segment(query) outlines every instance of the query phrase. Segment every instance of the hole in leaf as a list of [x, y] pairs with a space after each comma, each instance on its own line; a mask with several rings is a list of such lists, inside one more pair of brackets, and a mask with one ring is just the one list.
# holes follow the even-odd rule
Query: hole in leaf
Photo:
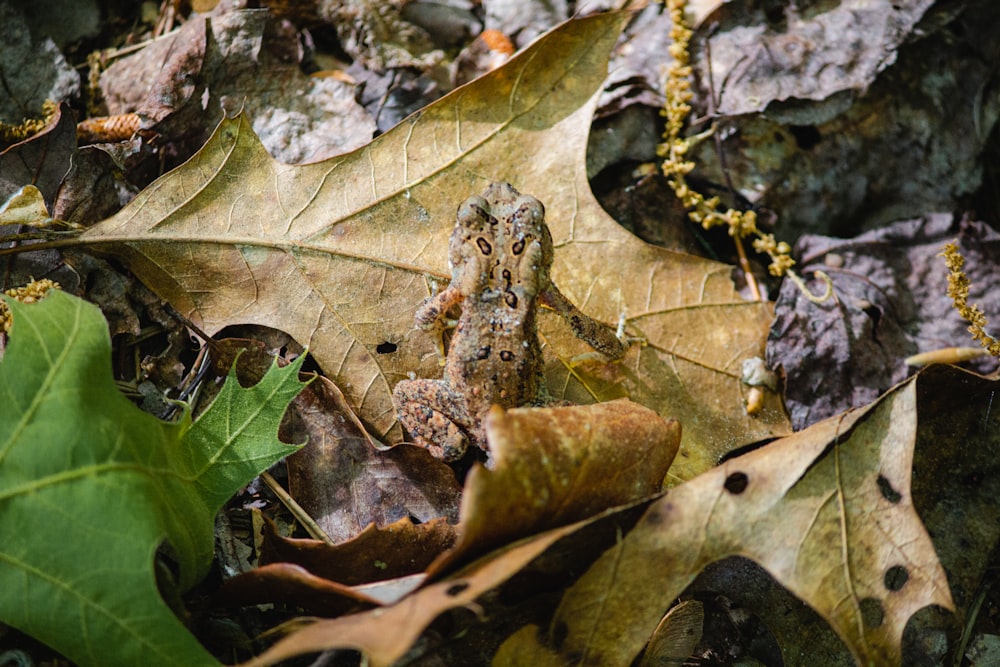
[[883, 497], [894, 504], [899, 502], [902, 497], [900, 493], [896, 491], [889, 480], [882, 475], [879, 475], [877, 479], [877, 485]]
[[453, 597], [458, 595], [464, 591], [469, 588], [469, 584], [464, 582], [454, 584], [447, 589], [446, 594], [449, 596]]
[[906, 583], [909, 577], [907, 569], [903, 566], [896, 565], [889, 568], [886, 572], [884, 578], [884, 584], [887, 589], [891, 591], [899, 591]]
[[884, 621], [885, 614], [883, 606], [881, 601], [874, 598], [866, 598], [860, 601], [860, 609], [863, 623], [865, 628], [872, 629], [880, 627]]
[[386, 341], [376, 346], [376, 352], [379, 354], [389, 354], [395, 352], [397, 349], [397, 345], [393, 343]]
[[743, 493], [748, 485], [748, 476], [742, 472], [734, 472], [727, 477], [724, 484], [726, 490], [735, 495]]
[[816, 127], [811, 125], [791, 125], [789, 129], [796, 141], [797, 146], [803, 150], [809, 150], [818, 144], [822, 139], [822, 135]]

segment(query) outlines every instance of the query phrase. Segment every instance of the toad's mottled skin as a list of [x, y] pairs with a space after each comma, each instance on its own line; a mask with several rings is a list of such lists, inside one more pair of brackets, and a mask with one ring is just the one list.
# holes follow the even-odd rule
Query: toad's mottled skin
[[441, 331], [448, 311], [459, 304], [462, 312], [451, 340], [442, 378], [399, 381], [392, 396], [401, 422], [416, 442], [444, 460], [453, 461], [463, 457], [470, 441], [485, 450], [487, 446], [481, 423], [492, 405], [511, 407], [542, 405], [549, 401], [544, 386], [542, 355], [537, 335], [536, 316], [539, 303], [547, 305], [567, 319], [576, 334], [609, 358], [622, 358], [626, 349], [610, 329], [583, 314], [559, 292], [549, 277], [554, 252], [551, 236], [545, 223], [543, 205], [534, 197], [523, 195], [507, 183], [494, 183], [480, 196], [472, 196], [460, 205], [449, 247], [452, 280], [443, 292], [427, 299], [414, 316], [418, 328]]

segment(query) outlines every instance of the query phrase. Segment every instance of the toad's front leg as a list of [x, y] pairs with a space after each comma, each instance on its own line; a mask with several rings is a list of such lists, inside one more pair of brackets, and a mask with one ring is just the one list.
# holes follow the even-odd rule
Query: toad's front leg
[[551, 308], [565, 320], [569, 323], [576, 337], [588, 343], [592, 348], [612, 361], [620, 360], [624, 357], [628, 349], [628, 344], [618, 336], [616, 332], [602, 323], [591, 318], [578, 309], [570, 300], [561, 293], [553, 282], [538, 298], [541, 303]]
[[433, 332], [440, 365], [444, 365], [446, 358], [444, 344], [444, 331], [450, 326], [454, 326], [454, 323], [449, 321], [446, 316], [449, 310], [461, 303], [464, 297], [461, 291], [452, 286], [450, 286], [443, 291], [426, 299], [415, 314], [415, 326], [422, 330]]
[[401, 424], [411, 435], [415, 444], [425, 448], [435, 457], [447, 462], [457, 461], [463, 457], [468, 448], [472, 425], [462, 400], [444, 381], [428, 379], [401, 380], [393, 390], [393, 401]]

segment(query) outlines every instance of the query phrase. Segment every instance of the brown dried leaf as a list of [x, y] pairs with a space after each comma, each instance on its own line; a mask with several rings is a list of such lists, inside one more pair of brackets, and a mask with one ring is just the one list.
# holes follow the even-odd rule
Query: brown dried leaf
[[[694, 102], [696, 113], [711, 114], [723, 142], [724, 168], [719, 163], [715, 141], [694, 146], [688, 157], [699, 166], [692, 175], [710, 182], [730, 182], [758, 207], [772, 210], [785, 241], [804, 232], [845, 237], [934, 211], [967, 210], [962, 202], [989, 181], [982, 157], [1000, 117], [995, 59], [984, 45], [993, 44], [1000, 4], [977, 2], [947, 8], [931, 0], [838, 0], [809, 5], [724, 2], [696, 33], [692, 68], [703, 89]], [[714, 81], [713, 104], [708, 106], [708, 82]], [[954, 40], [954, 30], [962, 30], [963, 39]]]
[[[482, 594], [499, 586], [563, 537], [569, 536], [590, 522], [570, 523], [599, 513], [611, 506], [625, 504], [656, 493], [679, 444], [680, 428], [676, 421], [666, 421], [648, 409], [622, 399], [597, 405], [503, 410], [497, 408], [489, 415], [486, 428], [497, 467], [491, 472], [479, 467], [470, 472], [463, 498], [462, 543], [430, 567], [427, 573], [432, 577], [473, 556], [528, 535], [536, 536], [514, 548], [500, 549], [440, 583], [432, 584], [377, 614], [360, 614], [317, 624], [287, 638], [259, 659], [274, 660], [304, 652], [335, 647], [350, 647], [365, 651], [374, 664], [388, 664], [408, 649], [426, 626], [445, 610], [471, 603]], [[344, 545], [332, 548], [310, 540], [269, 539], [266, 560], [279, 559], [301, 564], [312, 572], [343, 582], [353, 567], [367, 573], [364, 579], [407, 574], [409, 568], [373, 572], [371, 561], [384, 558], [412, 559], [398, 553], [398, 533], [370, 530], [355, 540], [357, 549]], [[313, 594], [306, 586], [306, 599], [326, 600], [327, 586], [319, 581]], [[292, 570], [293, 583], [300, 586], [301, 573]], [[400, 525], [400, 529], [412, 533], [418, 529]], [[361, 583], [351, 578], [345, 583]]]
[[386, 527], [401, 519], [411, 517], [425, 523], [442, 516], [457, 522], [460, 487], [451, 468], [433, 457], [424, 448], [403, 444], [388, 450], [379, 449], [360, 423], [338, 388], [326, 378], [319, 377], [295, 400], [297, 429], [287, 440], [307, 443], [305, 447], [287, 459], [290, 493], [335, 543], [351, 539], [371, 524]]
[[[226, 581], [216, 596], [219, 603], [244, 605], [283, 602], [304, 608], [313, 613], [328, 616], [336, 616], [362, 608], [395, 602], [416, 588], [425, 578], [423, 571], [430, 562], [455, 541], [455, 529], [441, 519], [422, 524], [414, 524], [406, 518], [382, 529], [372, 525], [355, 538], [342, 544], [332, 545], [317, 540], [285, 538], [277, 534], [274, 524], [265, 521], [259, 568], [236, 575]], [[377, 586], [364, 586], [377, 581]]]
[[696, 600], [686, 600], [671, 608], [657, 626], [642, 657], [639, 667], [656, 667], [682, 664], [692, 653], [702, 637], [704, 621], [704, 613], [703, 604]]
[[581, 526], [574, 524], [516, 544], [491, 554], [445, 580], [430, 585], [403, 599], [393, 606], [314, 623], [284, 638], [264, 653], [242, 665], [248, 667], [270, 665], [292, 656], [334, 648], [351, 648], [364, 652], [370, 665], [376, 667], [392, 664], [408, 650], [433, 619], [446, 610], [472, 604], [479, 596], [501, 584], [559, 540], [577, 530]]
[[585, 171], [586, 142], [597, 90], [606, 73], [607, 56], [627, 15], [614, 13], [570, 21], [486, 76], [445, 96], [362, 149], [321, 163], [294, 167], [274, 163], [254, 136], [244, 115], [224, 122], [194, 159], [151, 185], [118, 214], [84, 234], [84, 242], [100, 244], [127, 262], [132, 270], [187, 317], [211, 333], [237, 321], [279, 326], [308, 348], [376, 436], [395, 443], [402, 437], [391, 400], [391, 388], [410, 373], [426, 378], [440, 375], [433, 337], [413, 329], [413, 312], [430, 292], [448, 278], [447, 249], [457, 204], [492, 181], [504, 180], [544, 201], [556, 246], [553, 280], [584, 312], [613, 325], [625, 314], [628, 332], [645, 338], [620, 364], [572, 364], [573, 357], [588, 350], [555, 314], [541, 313], [550, 394], [579, 404], [627, 396], [665, 415], [683, 416], [686, 424], [676, 476], [684, 480], [716, 464], [720, 456], [739, 445], [788, 432], [787, 419], [777, 397], [769, 394], [764, 410], [752, 418], [743, 413], [742, 360], [762, 354], [771, 314], [768, 304], [742, 302], [732, 285], [729, 266], [655, 248], [635, 239], [607, 216], [590, 193]]
[[215, 602], [226, 605], [251, 605], [269, 603], [284, 603], [305, 609], [312, 613], [333, 616], [339, 615], [362, 608], [378, 607], [378, 601], [351, 587], [316, 575], [301, 566], [291, 563], [281, 562], [261, 566], [228, 579], [214, 596]]
[[301, 566], [317, 576], [351, 586], [405, 576], [423, 571], [435, 557], [455, 542], [455, 528], [442, 519], [414, 525], [409, 519], [401, 519], [385, 528], [370, 525], [355, 538], [341, 544], [331, 545], [318, 540], [285, 538], [277, 534], [270, 523], [264, 533], [261, 564], [284, 562]]
[[255, 130], [272, 154], [287, 163], [300, 163], [325, 159], [358, 147], [370, 139], [376, 127], [373, 120], [356, 101], [354, 87], [334, 79], [307, 77], [299, 67], [302, 56], [298, 33], [289, 23], [270, 18], [267, 9], [247, 9], [192, 16], [181, 28], [152, 42], [135, 54], [116, 60], [100, 77], [101, 90], [112, 115], [138, 112], [147, 122], [145, 127], [160, 134], [159, 144], [181, 142], [183, 156], [202, 143], [222, 116], [244, 109], [251, 113]]
[[[1000, 235], [985, 224], [943, 213], [928, 215], [916, 220], [901, 221], [851, 239], [805, 235], [795, 245], [804, 276], [821, 269], [830, 275], [838, 299], [824, 304], [811, 304], [793, 284], [783, 285], [775, 305], [776, 314], [767, 351], [768, 366], [785, 370], [785, 398], [794, 426], [798, 429], [844, 410], [870, 403], [880, 394], [914, 372], [905, 359], [911, 354], [971, 343], [967, 322], [958, 314], [946, 292], [948, 270], [939, 254], [946, 241], [957, 240], [967, 261], [965, 270], [972, 283], [970, 302], [980, 304], [991, 323], [1000, 320], [1000, 301], [996, 297], [996, 285], [1000, 283]], [[988, 358], [975, 364], [983, 372], [997, 368], [996, 360]]]
[[[929, 604], [954, 609], [946, 576], [925, 528], [913, 506], [910, 479], [917, 425], [918, 382], [903, 383], [870, 407], [825, 420], [801, 432], [726, 463], [673, 490], [653, 504], [634, 529], [609, 551], [566, 593], [551, 627], [559, 632], [560, 664], [627, 665], [648, 640], [667, 602], [677, 596], [706, 564], [733, 555], [747, 556], [764, 566], [779, 582], [819, 612], [838, 633], [861, 664], [900, 664], [902, 629], [911, 615]], [[539, 662], [554, 659], [552, 635], [542, 641], [527, 627], [506, 642], [494, 664], [514, 664], [530, 656]]]
[[665, 420], [649, 409], [622, 399], [588, 406], [513, 409], [506, 412], [496, 406], [486, 419], [486, 432], [495, 463], [495, 469], [474, 468], [468, 476], [462, 498], [459, 545], [431, 568], [431, 574], [509, 542], [590, 517], [611, 507], [625, 505], [658, 493], [680, 443], [681, 428], [676, 420]]
[[46, 207], [51, 211], [58, 194], [59, 188], [76, 153], [76, 127], [72, 112], [67, 104], [61, 104], [47, 126], [40, 132], [0, 152], [0, 201], [4, 201], [28, 184], [36, 186], [44, 197]]
[[777, 15], [761, 5], [722, 2], [709, 18], [721, 27], [712, 31], [711, 60], [705, 63], [713, 69], [714, 80], [727, 82], [718, 91], [718, 111], [732, 116], [762, 111], [775, 101], [800, 100], [822, 100], [845, 91], [863, 91], [871, 85], [877, 74], [895, 62], [897, 49], [912, 37], [911, 32], [932, 5], [934, 0], [919, 0], [903, 5], [886, 0], [840, 0], [815, 11], [803, 10], [793, 7]]

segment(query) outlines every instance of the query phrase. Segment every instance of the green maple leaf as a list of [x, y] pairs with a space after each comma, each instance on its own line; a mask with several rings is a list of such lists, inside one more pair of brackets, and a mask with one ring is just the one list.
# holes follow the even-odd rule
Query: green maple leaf
[[213, 553], [213, 517], [225, 501], [266, 467], [295, 449], [277, 440], [277, 426], [287, 406], [304, 385], [297, 380], [299, 362], [282, 369], [273, 367], [259, 384], [248, 389], [241, 388], [232, 373], [211, 407], [193, 423], [187, 410], [178, 423], [163, 422], [133, 406], [114, 386], [110, 364], [110, 341], [106, 324], [98, 308], [56, 290], [40, 303], [28, 306], [8, 301], [14, 318], [8, 346], [0, 365], [0, 620], [38, 638], [80, 664], [217, 665], [157, 594], [153, 554], [164, 538], [169, 541], [179, 559], [181, 588], [188, 588], [206, 574]]

